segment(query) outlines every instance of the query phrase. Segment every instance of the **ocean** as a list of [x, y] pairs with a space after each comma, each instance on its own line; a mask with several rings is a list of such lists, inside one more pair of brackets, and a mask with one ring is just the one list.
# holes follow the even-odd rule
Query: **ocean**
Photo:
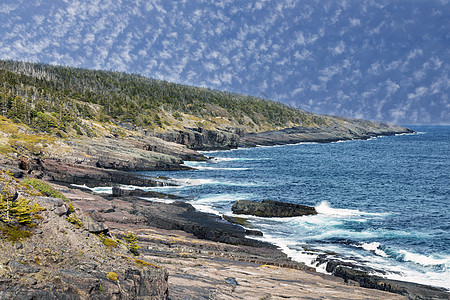
[[149, 176], [165, 176], [173, 178], [180, 183], [180, 187], [161, 187], [148, 189], [190, 197], [188, 201], [199, 210], [220, 215], [233, 215], [230, 206], [239, 199], [256, 200], [268, 199], [314, 206], [319, 213], [313, 216], [286, 218], [267, 218], [247, 216], [250, 226], [263, 232], [261, 239], [277, 245], [293, 259], [314, 267], [320, 272], [325, 272], [325, 265], [317, 263], [316, 258], [320, 255], [356, 263], [373, 269], [372, 273], [389, 278], [425, 284], [450, 289], [450, 126], [410, 126], [417, 133], [323, 144], [309, 143], [268, 147], [245, 148], [225, 151], [205, 152], [212, 160], [208, 162], [185, 162], [198, 170], [191, 171], [145, 172]]

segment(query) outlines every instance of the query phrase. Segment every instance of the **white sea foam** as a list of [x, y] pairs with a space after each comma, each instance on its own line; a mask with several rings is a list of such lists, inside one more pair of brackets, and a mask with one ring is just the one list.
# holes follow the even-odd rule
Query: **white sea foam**
[[166, 199], [156, 198], [140, 197], [139, 198], [141, 199], [154, 202], [159, 202], [168, 204], [173, 203], [176, 201], [174, 200]]
[[387, 215], [384, 213], [375, 213], [363, 212], [358, 210], [348, 209], [341, 209], [333, 208], [329, 205], [327, 201], [322, 201], [321, 203], [316, 206], [315, 207], [316, 211], [320, 214], [336, 216], [380, 216]]
[[92, 191], [96, 193], [103, 193], [112, 194], [112, 187], [95, 187], [90, 189], [92, 190]]
[[450, 256], [444, 257], [438, 257], [435, 255], [431, 255], [427, 256], [427, 255], [420, 254], [409, 252], [405, 250], [399, 250], [398, 253], [400, 254], [399, 259], [403, 261], [407, 261], [422, 265], [423, 266], [446, 266], [446, 268], [450, 267]]
[[224, 170], [237, 171], [248, 170], [248, 168], [230, 167], [220, 167], [214, 166], [214, 163], [206, 162], [184, 162], [184, 166], [185, 166], [196, 169], [197, 170]]
[[173, 179], [177, 184], [184, 185], [192, 186], [210, 184], [218, 184], [221, 182], [211, 179], [201, 179], [183, 178], [176, 178], [178, 179]]
[[210, 161], [214, 163], [228, 162], [233, 161], [252, 161], [259, 160], [263, 160], [266, 158], [246, 158], [228, 157], [213, 157]]
[[196, 204], [195, 202], [190, 202], [191, 205], [197, 210], [201, 212], [209, 213], [221, 216], [222, 214], [212, 207], [212, 206], [200, 204]]
[[372, 242], [370, 243], [362, 243], [359, 245], [354, 245], [354, 246], [362, 248], [367, 251], [371, 252], [379, 256], [384, 257], [388, 257], [388, 256], [381, 247], [380, 243], [376, 242]]

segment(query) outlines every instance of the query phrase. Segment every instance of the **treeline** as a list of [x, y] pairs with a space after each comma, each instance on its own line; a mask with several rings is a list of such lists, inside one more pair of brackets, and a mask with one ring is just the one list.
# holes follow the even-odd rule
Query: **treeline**
[[22, 122], [42, 131], [62, 134], [73, 131], [81, 135], [90, 133], [82, 126], [81, 119], [115, 123], [130, 123], [136, 126], [154, 129], [169, 126], [174, 122], [181, 122], [185, 113], [214, 123], [214, 118], [222, 118], [238, 127], [245, 127], [256, 132], [261, 126], [277, 128], [298, 125], [310, 126], [326, 124], [325, 118], [286, 106], [280, 103], [249, 96], [178, 84], [119, 72], [99, 71], [21, 62], [0, 60], [0, 110], [1, 114], [17, 122]]

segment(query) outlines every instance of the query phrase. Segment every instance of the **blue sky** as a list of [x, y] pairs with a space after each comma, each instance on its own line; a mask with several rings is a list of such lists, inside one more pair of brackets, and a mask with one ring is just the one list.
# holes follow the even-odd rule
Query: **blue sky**
[[124, 71], [175, 82], [265, 97], [313, 112], [387, 121], [400, 124], [450, 124], [450, 1], [362, 0], [314, 0], [202, 1], [198, 0], [180, 1], [101, 0], [84, 1], [3, 0], [0, 6], [0, 58], [59, 64], [86, 68]]

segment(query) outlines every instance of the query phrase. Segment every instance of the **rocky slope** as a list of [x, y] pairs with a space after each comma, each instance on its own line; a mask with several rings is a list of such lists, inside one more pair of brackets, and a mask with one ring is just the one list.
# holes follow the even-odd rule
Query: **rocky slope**
[[[40, 208], [32, 222], [26, 223], [19, 222], [12, 210], [7, 219], [3, 213], [0, 222], [0, 252], [0, 299], [164, 299], [168, 298], [167, 272], [156, 265], [140, 260], [129, 251], [126, 241], [107, 235], [98, 235], [102, 232], [107, 234], [107, 229], [92, 218], [91, 213], [58, 198], [39, 196], [39, 193], [28, 185], [16, 180], [6, 173], [1, 172], [0, 177], [2, 186], [1, 193], [2, 202], [9, 198], [10, 206], [24, 198]], [[73, 221], [78, 219], [81, 223]]]

